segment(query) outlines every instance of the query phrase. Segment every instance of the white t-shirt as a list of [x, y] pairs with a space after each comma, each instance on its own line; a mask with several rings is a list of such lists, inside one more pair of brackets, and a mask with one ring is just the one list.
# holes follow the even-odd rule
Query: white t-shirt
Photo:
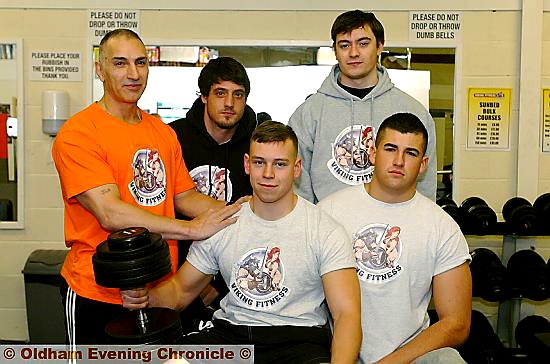
[[427, 310], [432, 294], [432, 278], [436, 275], [457, 267], [470, 259], [467, 243], [457, 224], [442, 209], [429, 199], [418, 193], [410, 200], [402, 203], [388, 204], [372, 198], [365, 190], [363, 184], [341, 190], [327, 197], [318, 204], [321, 208], [343, 224], [352, 242], [361, 289], [363, 338], [360, 357], [363, 362], [369, 363], [380, 359], [412, 339], [430, 325]]
[[316, 206], [299, 197], [298, 202], [292, 212], [277, 221], [263, 220], [252, 212], [248, 203], [243, 203], [238, 221], [206, 240], [194, 242], [190, 249], [187, 261], [204, 274], [213, 274], [220, 271], [230, 291], [220, 304], [221, 309], [215, 312], [214, 318], [226, 320], [234, 324], [255, 326], [272, 325], [317, 326], [324, 325], [328, 319], [327, 311], [323, 303], [325, 296], [321, 278], [326, 273], [345, 268], [354, 268], [355, 264], [349, 238], [342, 226]]

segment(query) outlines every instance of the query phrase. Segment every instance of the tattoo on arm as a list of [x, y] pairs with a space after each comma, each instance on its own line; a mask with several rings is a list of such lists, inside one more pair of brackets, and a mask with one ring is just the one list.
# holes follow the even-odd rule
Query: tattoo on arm
[[109, 187], [103, 187], [102, 189], [101, 187], [100, 193], [104, 195], [109, 193], [111, 192], [111, 188]]

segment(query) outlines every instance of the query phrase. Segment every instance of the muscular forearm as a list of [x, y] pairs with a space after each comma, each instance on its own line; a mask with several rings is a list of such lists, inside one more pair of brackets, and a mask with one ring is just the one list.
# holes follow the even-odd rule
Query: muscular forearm
[[469, 325], [452, 318], [447, 318], [439, 321], [429, 327], [404, 346], [396, 350], [382, 359], [377, 363], [409, 363], [420, 356], [428, 352], [445, 347], [457, 347], [465, 341], [469, 332]]
[[101, 216], [96, 216], [104, 229], [108, 231], [114, 231], [133, 226], [140, 226], [162, 235], [164, 239], [190, 240], [194, 240], [194, 225], [193, 221], [186, 221], [178, 220], [164, 216], [157, 215], [133, 205], [120, 201], [116, 201], [101, 212]]
[[185, 291], [176, 283], [175, 279], [171, 279], [154, 288], [149, 291], [149, 307], [165, 307], [180, 311], [184, 310], [199, 294], [196, 290], [190, 291]]
[[361, 344], [362, 334], [360, 324], [360, 317], [354, 317], [352, 315], [335, 320], [334, 330], [331, 351], [331, 363], [356, 363]]
[[207, 196], [200, 193], [195, 190], [190, 190], [183, 193], [177, 195], [174, 200], [175, 204], [175, 209], [179, 212], [188, 217], [193, 218], [197, 216], [205, 211], [209, 209], [216, 209], [223, 208], [227, 202], [223, 201], [219, 201]]
[[[134, 226], [139, 226], [147, 228], [153, 232], [159, 233], [166, 239], [191, 240], [202, 240], [212, 235], [223, 228], [235, 222], [237, 218], [232, 216], [239, 210], [240, 204], [214, 209], [207, 209], [204, 205], [197, 204], [193, 211], [201, 214], [190, 221], [177, 220], [169, 217], [157, 215], [139, 207], [121, 200], [117, 185], [107, 184], [87, 191], [75, 197], [80, 204], [95, 216], [102, 228], [108, 231], [113, 231]], [[189, 200], [188, 204], [194, 204], [197, 192], [178, 194], [179, 199]], [[209, 199], [212, 201], [219, 205], [215, 200]], [[185, 203], [179, 200], [179, 204]], [[200, 209], [206, 209], [206, 211], [200, 211]]]

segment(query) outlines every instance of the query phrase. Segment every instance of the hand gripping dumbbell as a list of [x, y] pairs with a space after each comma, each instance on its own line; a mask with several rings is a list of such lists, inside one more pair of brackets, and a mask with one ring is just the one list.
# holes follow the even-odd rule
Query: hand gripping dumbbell
[[472, 295], [475, 297], [480, 297], [489, 302], [500, 302], [509, 298], [510, 294], [510, 289], [506, 267], [502, 263], [499, 257], [492, 250], [485, 248], [477, 248], [470, 253], [472, 258], [470, 266], [472, 277]]
[[[171, 271], [170, 251], [167, 243], [162, 238], [160, 234], [151, 233], [144, 227], [131, 227], [111, 233], [105, 241], [98, 245], [92, 259], [96, 283], [101, 286], [109, 288], [119, 288], [123, 290], [141, 288], [163, 277]], [[114, 319], [106, 325], [105, 330], [108, 341], [114, 344], [171, 344], [177, 341], [183, 334], [178, 312], [167, 308], [147, 308], [130, 312]]]
[[512, 233], [520, 235], [532, 235], [536, 234], [538, 228], [539, 222], [536, 210], [535, 209], [528, 200], [520, 197], [513, 197], [505, 203], [502, 209], [503, 217]]
[[460, 207], [464, 221], [464, 234], [486, 235], [494, 232], [497, 221], [496, 213], [492, 210], [484, 200], [478, 197], [469, 197], [463, 201]]

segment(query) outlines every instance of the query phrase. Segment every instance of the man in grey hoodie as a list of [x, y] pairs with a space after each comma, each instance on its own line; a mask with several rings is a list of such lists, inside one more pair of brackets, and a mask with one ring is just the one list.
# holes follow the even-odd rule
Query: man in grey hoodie
[[429, 113], [422, 104], [393, 85], [386, 69], [377, 62], [384, 45], [384, 28], [373, 13], [367, 13], [360, 10], [354, 10], [340, 14], [334, 21], [331, 31], [334, 52], [338, 61], [317, 92], [307, 99], [294, 113], [288, 123], [295, 131], [299, 140], [299, 151], [303, 164], [302, 175], [296, 183], [297, 193], [315, 204], [328, 195], [349, 185], [356, 185], [369, 182], [372, 178], [374, 166], [369, 162], [369, 156], [372, 152], [376, 133], [381, 122], [389, 116], [399, 112], [408, 112], [414, 114], [422, 121], [428, 132], [428, 144], [426, 154], [430, 159], [426, 172], [417, 179], [417, 190], [430, 199], [435, 200], [436, 186], [435, 124]]

